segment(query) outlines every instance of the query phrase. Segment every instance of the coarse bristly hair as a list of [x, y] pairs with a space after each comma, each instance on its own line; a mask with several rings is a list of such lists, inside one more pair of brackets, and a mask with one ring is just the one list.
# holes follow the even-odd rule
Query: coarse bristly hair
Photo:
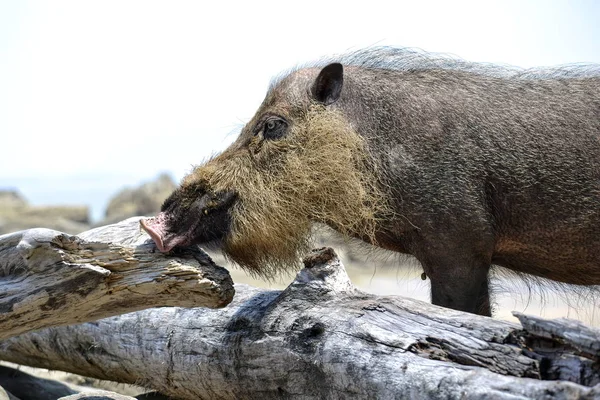
[[221, 154], [195, 170], [187, 180], [189, 184], [203, 182], [214, 191], [236, 190], [239, 199], [231, 211], [232, 229], [222, 245], [225, 255], [236, 263], [261, 276], [271, 277], [280, 272], [297, 268], [301, 257], [311, 249], [311, 228], [315, 222], [327, 223], [343, 234], [368, 238], [374, 242], [374, 233], [379, 219], [389, 215], [390, 210], [379, 188], [376, 168], [369, 155], [363, 138], [355, 132], [338, 112], [327, 110], [324, 106], [313, 104], [292, 128], [285, 140], [260, 142], [256, 140], [250, 143], [248, 151]]
[[440, 70], [454, 70], [492, 77], [529, 80], [542, 79], [597, 77], [600, 73], [600, 65], [591, 63], [577, 63], [546, 67], [522, 68], [510, 65], [495, 64], [482, 62], [473, 62], [467, 61], [450, 54], [429, 52], [415, 48], [379, 46], [374, 46], [336, 55], [324, 57], [314, 61], [298, 65], [283, 72], [271, 80], [270, 89], [274, 88], [288, 75], [303, 68], [322, 67], [337, 61], [345, 66], [355, 66], [370, 69], [377, 69], [410, 72]]

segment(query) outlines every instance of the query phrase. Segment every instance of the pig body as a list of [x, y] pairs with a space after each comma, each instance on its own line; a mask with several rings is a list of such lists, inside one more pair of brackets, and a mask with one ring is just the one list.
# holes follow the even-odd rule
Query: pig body
[[[275, 81], [258, 111], [229, 149], [195, 169], [166, 202], [158, 223], [146, 222], [145, 226], [163, 251], [175, 246], [221, 240], [225, 252], [235, 261], [270, 276], [280, 265], [291, 265], [306, 248], [310, 224], [320, 222], [384, 248], [417, 257], [431, 281], [432, 303], [484, 315], [491, 315], [488, 274], [492, 265], [573, 285], [600, 285], [600, 67], [580, 66], [538, 70], [521, 70], [468, 63], [400, 49], [370, 49], [341, 58], [341, 62], [300, 68]], [[285, 226], [273, 213], [290, 213], [294, 226]], [[272, 249], [262, 238], [271, 233], [293, 239], [272, 239]], [[311, 169], [301, 179], [302, 164]], [[248, 254], [247, 246], [255, 248], [257, 254]]]

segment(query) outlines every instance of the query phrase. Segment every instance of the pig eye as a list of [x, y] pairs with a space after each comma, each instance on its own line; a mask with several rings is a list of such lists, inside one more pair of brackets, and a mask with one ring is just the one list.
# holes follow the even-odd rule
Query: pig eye
[[285, 134], [287, 130], [287, 126], [288, 126], [286, 121], [280, 118], [271, 118], [266, 120], [263, 127], [263, 138], [271, 140], [281, 139]]

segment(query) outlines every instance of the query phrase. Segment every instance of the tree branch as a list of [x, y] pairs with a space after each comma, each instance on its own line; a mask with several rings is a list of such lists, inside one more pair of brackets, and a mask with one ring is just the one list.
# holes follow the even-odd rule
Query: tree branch
[[[284, 291], [261, 290], [244, 285], [236, 285], [236, 297], [228, 307], [218, 310], [173, 308], [151, 309], [80, 325], [48, 329], [0, 342], [0, 358], [33, 366], [70, 371], [99, 378], [144, 385], [171, 396], [186, 399], [289, 399], [396, 398], [429, 399], [599, 398], [600, 391], [599, 354], [590, 352], [598, 342], [598, 332], [590, 329], [585, 340], [597, 343], [581, 351], [569, 340], [568, 324], [562, 324], [563, 339], [546, 339], [540, 332], [549, 332], [541, 320], [536, 321], [536, 330], [530, 331], [512, 323], [441, 308], [419, 301], [395, 296], [383, 297], [360, 292], [353, 287], [343, 267], [330, 248], [315, 253], [304, 261], [306, 266]], [[548, 327], [557, 325], [561, 321], [550, 321]], [[572, 374], [578, 367], [582, 374]], [[561, 368], [565, 359], [569, 367]], [[545, 379], [574, 379], [552, 381]]]
[[138, 218], [132, 218], [120, 223], [99, 228], [74, 236], [47, 229], [32, 229], [0, 236], [0, 335], [2, 339], [40, 328], [89, 321], [157, 306], [208, 307], [223, 307], [232, 300], [234, 293], [233, 284], [229, 273], [224, 269], [215, 265], [206, 254], [197, 248], [175, 255], [164, 255], [158, 252], [145, 233], [140, 232]]

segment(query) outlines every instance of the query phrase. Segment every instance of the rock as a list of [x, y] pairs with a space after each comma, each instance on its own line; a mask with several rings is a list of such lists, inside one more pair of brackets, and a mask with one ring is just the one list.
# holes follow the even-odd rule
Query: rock
[[[128, 396], [137, 396], [149, 390], [139, 386], [126, 384], [86, 377], [61, 371], [54, 371], [41, 368], [36, 368], [0, 361], [0, 387], [2, 382], [8, 379], [15, 380], [10, 384], [15, 384], [19, 382], [25, 382], [26, 386], [32, 384], [38, 388], [44, 386], [45, 382], [50, 382], [50, 386], [55, 388], [60, 388], [61, 392], [52, 392], [57, 395], [67, 396], [78, 393], [88, 393], [102, 390]], [[8, 384], [6, 390], [10, 400], [19, 400], [16, 394], [8, 392]], [[160, 399], [162, 397], [152, 397], [150, 392], [147, 397], [141, 397], [149, 400]], [[2, 396], [2, 391], [0, 388], [0, 400], [6, 400]], [[23, 395], [25, 389], [20, 387], [20, 394]], [[26, 400], [32, 397], [23, 397], [21, 400]], [[38, 396], [33, 398], [37, 400]]]
[[133, 216], [150, 216], [158, 213], [163, 202], [177, 187], [172, 178], [167, 174], [162, 174], [155, 180], [147, 182], [136, 188], [125, 188], [114, 196], [109, 203], [105, 213], [105, 220], [99, 223], [99, 226], [109, 224], [120, 221]]
[[28, 205], [27, 201], [15, 190], [2, 190], [0, 193], [0, 210], [8, 208], [24, 207]]
[[73, 205], [71, 206], [31, 206], [27, 207], [23, 210], [21, 215], [27, 218], [38, 218], [42, 219], [50, 217], [67, 220], [76, 223], [84, 225], [89, 225], [90, 222], [89, 217], [89, 207], [81, 205]]
[[1, 386], [0, 388], [0, 400], [20, 400], [9, 392], [5, 391]]
[[0, 234], [3, 234], [37, 227], [41, 227], [58, 230], [65, 233], [75, 234], [86, 230], [90, 228], [89, 209], [87, 206], [31, 206], [17, 191], [11, 190], [0, 191]]
[[60, 217], [47, 217], [49, 218], [37, 217], [33, 218], [16, 215], [12, 216], [0, 216], [0, 235], [37, 227], [42, 227], [59, 231], [71, 234], [76, 234], [89, 229], [89, 225], [79, 223]]
[[66, 384], [57, 381], [46, 379], [36, 377], [15, 369], [3, 366], [0, 366], [0, 386], [6, 391], [20, 399], [53, 400], [66, 396], [78, 393], [78, 391], [73, 389]]

